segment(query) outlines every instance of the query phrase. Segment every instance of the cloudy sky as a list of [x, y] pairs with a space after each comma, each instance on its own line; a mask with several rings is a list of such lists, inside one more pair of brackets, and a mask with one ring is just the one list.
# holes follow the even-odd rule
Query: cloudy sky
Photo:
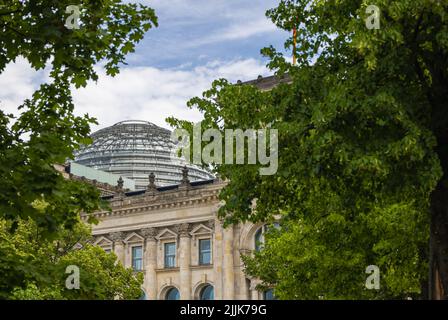
[[[167, 128], [165, 119], [170, 116], [196, 121], [202, 117], [199, 113], [186, 107], [186, 102], [192, 97], [199, 95], [208, 88], [213, 80], [223, 77], [233, 82], [249, 80], [261, 75], [265, 76], [271, 74], [265, 67], [266, 61], [260, 56], [260, 48], [271, 45], [281, 50], [288, 34], [276, 28], [265, 16], [265, 10], [276, 6], [278, 0], [142, 0], [138, 1], [154, 8], [159, 19], [159, 27], [148, 31], [143, 41], [137, 45], [136, 52], [128, 56], [128, 66], [122, 66], [120, 74], [113, 78], [105, 75], [104, 70], [98, 65], [99, 79], [97, 83], [89, 83], [87, 87], [73, 91], [77, 114], [87, 113], [97, 118], [99, 124], [93, 130], [108, 126], [120, 121], [133, 119], [146, 120]], [[17, 106], [32, 94], [39, 84], [46, 80], [46, 71], [34, 72], [24, 60], [18, 59], [15, 64], [10, 64], [0, 76], [0, 109], [15, 113]]]

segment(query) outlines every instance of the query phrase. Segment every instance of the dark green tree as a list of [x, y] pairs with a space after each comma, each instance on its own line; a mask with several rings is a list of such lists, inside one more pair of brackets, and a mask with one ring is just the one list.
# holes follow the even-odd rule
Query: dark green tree
[[[0, 0], [0, 73], [4, 70], [7, 64], [23, 56], [36, 71], [49, 66], [51, 82], [42, 85], [34, 94], [19, 107], [21, 113], [17, 118], [0, 110], [0, 217], [13, 221], [12, 230], [20, 219], [32, 218], [43, 231], [49, 234], [56, 232], [60, 226], [69, 228], [75, 224], [80, 212], [89, 213], [99, 208], [99, 194], [94, 187], [64, 179], [52, 165], [65, 162], [81, 144], [89, 142], [90, 125], [96, 121], [87, 115], [79, 117], [74, 115], [70, 86], [85, 86], [88, 80], [98, 80], [94, 68], [96, 63], [103, 62], [108, 75], [115, 75], [126, 54], [133, 51], [135, 46], [143, 37], [146, 31], [157, 24], [157, 19], [153, 10], [143, 5], [124, 3], [120, 0], [81, 0], [76, 3], [79, 8], [79, 29], [66, 27], [66, 19], [73, 25], [71, 18], [72, 11], [66, 12], [67, 7], [75, 3], [68, 0]], [[36, 201], [43, 201], [47, 204], [45, 212], [38, 211], [32, 204]]]
[[[296, 55], [299, 63], [293, 67], [272, 47], [261, 51], [270, 58], [269, 66], [280, 76], [288, 71], [291, 80], [290, 84], [281, 84], [267, 93], [250, 86], [231, 85], [225, 80], [215, 81], [211, 89], [188, 103], [204, 113], [202, 128], [276, 128], [279, 133], [279, 166], [276, 175], [259, 176], [259, 165], [214, 165], [215, 171], [229, 182], [219, 196], [225, 203], [219, 213], [229, 223], [249, 220], [271, 222], [277, 217], [282, 227], [267, 233], [263, 251], [244, 258], [248, 274], [263, 279], [263, 288], [274, 287], [276, 296], [281, 299], [316, 299], [321, 296], [328, 299], [383, 299], [427, 296], [428, 269], [430, 281], [435, 269], [440, 276], [443, 296], [448, 296], [448, 192], [447, 187], [448, 157], [448, 112], [446, 100], [448, 93], [448, 3], [444, 1], [418, 0], [413, 1], [359, 0], [324, 1], [282, 0], [277, 7], [267, 12], [267, 16], [281, 29], [290, 30], [298, 26]], [[377, 265], [380, 270], [380, 290], [368, 290], [365, 286], [368, 265]], [[380, 10], [380, 29], [367, 29], [366, 20], [372, 12], [366, 13], [367, 5], [376, 5]], [[170, 118], [170, 124], [192, 130], [190, 123]], [[291, 47], [293, 40], [288, 38], [284, 46]], [[429, 288], [430, 296], [435, 288]]]
[[[68, 0], [0, 0], [0, 72], [19, 57], [25, 58], [36, 71], [48, 67], [50, 71], [50, 81], [41, 85], [39, 89], [19, 107], [19, 115], [15, 117], [0, 110], [0, 298], [35, 299], [90, 299], [137, 298], [140, 294], [141, 276], [134, 276], [132, 272], [116, 264], [116, 257], [105, 253], [100, 249], [78, 239], [73, 243], [67, 243], [71, 236], [79, 236], [80, 223], [79, 216], [81, 212], [90, 213], [104, 206], [100, 199], [99, 191], [92, 186], [78, 181], [66, 179], [55, 169], [54, 165], [64, 163], [81, 144], [89, 143], [90, 124], [96, 121], [87, 115], [75, 116], [70, 87], [86, 86], [88, 80], [98, 80], [94, 67], [97, 63], [103, 63], [108, 75], [113, 76], [119, 72], [120, 65], [125, 63], [125, 55], [134, 51], [135, 46], [150, 28], [157, 25], [157, 17], [152, 9], [143, 5], [126, 3], [120, 0], [80, 0], [75, 2]], [[71, 264], [79, 266], [81, 271], [81, 289], [70, 291], [64, 289], [65, 267]], [[85, 243], [83, 250], [71, 250], [76, 242]], [[74, 4], [79, 8], [79, 18], [76, 11], [66, 9]]]

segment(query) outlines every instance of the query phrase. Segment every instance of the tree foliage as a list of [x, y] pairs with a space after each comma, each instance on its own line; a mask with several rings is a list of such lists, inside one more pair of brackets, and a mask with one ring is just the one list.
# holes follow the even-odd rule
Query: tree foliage
[[[10, 221], [0, 220], [0, 272], [2, 276], [0, 280], [0, 298], [13, 299], [39, 300], [48, 299], [84, 299], [138, 299], [141, 295], [141, 288], [143, 281], [143, 274], [134, 274], [133, 269], [126, 269], [117, 259], [115, 253], [107, 253], [101, 248], [90, 243], [92, 238], [90, 228], [79, 220], [71, 231], [61, 229], [54, 240], [50, 240], [42, 234], [41, 230], [32, 220], [20, 221], [17, 230], [11, 234], [10, 229]], [[80, 273], [80, 284], [79, 289], [67, 289], [66, 280], [70, 273], [66, 273], [67, 266], [78, 266]]]
[[[70, 90], [71, 86], [85, 86], [88, 80], [98, 80], [94, 65], [101, 62], [109, 75], [115, 75], [126, 54], [132, 52], [147, 30], [158, 23], [153, 10], [143, 5], [124, 3], [120, 0], [110, 0], [96, 1], [84, 0], [77, 2], [80, 9], [80, 29], [70, 29], [64, 26], [70, 14], [66, 12], [66, 7], [73, 4], [70, 0], [42, 0], [36, 1], [8, 0], [0, 2], [0, 72], [4, 70], [7, 64], [19, 57], [25, 58], [35, 70], [49, 68], [50, 82], [41, 85], [37, 91], [19, 107], [20, 114], [17, 118], [0, 110], [0, 217], [14, 221], [11, 227], [15, 228], [20, 219], [32, 218], [48, 234], [55, 232], [61, 224], [68, 228], [74, 225], [80, 212], [90, 213], [100, 207], [99, 194], [92, 186], [64, 179], [52, 165], [65, 162], [81, 144], [89, 143], [90, 125], [96, 121], [87, 115], [75, 116]], [[46, 210], [39, 210], [32, 205], [36, 201], [46, 202]]]
[[[36, 71], [47, 67], [50, 78], [48, 82], [43, 84], [19, 108], [19, 116], [0, 111], [0, 297], [24, 299], [94, 299], [135, 298], [140, 296], [141, 276], [134, 277], [131, 271], [116, 263], [116, 258], [85, 242], [88, 233], [80, 223], [79, 216], [81, 212], [90, 213], [105, 205], [100, 200], [99, 191], [92, 186], [78, 181], [66, 179], [55, 169], [54, 165], [65, 163], [81, 145], [89, 143], [90, 124], [97, 123], [89, 115], [75, 116], [70, 88], [86, 86], [88, 81], [98, 79], [95, 69], [95, 65], [102, 65], [110, 76], [116, 75], [127, 54], [134, 51], [135, 46], [149, 29], [158, 25], [154, 10], [144, 5], [128, 3], [120, 0], [81, 0], [74, 3], [68, 0], [0, 0], [0, 72], [4, 71], [7, 65], [22, 56]], [[70, 264], [79, 266], [81, 270], [81, 290], [65, 290], [65, 267]], [[67, 6], [76, 5], [80, 8], [80, 29], [70, 29], [64, 25], [72, 12], [66, 12]], [[83, 250], [70, 250], [77, 241], [84, 245]]]
[[[378, 0], [374, 1], [284, 1], [266, 14], [280, 28], [287, 30], [299, 25], [296, 53], [299, 65], [292, 66], [272, 46], [261, 51], [270, 58], [269, 66], [280, 74], [289, 73], [292, 83], [280, 85], [266, 93], [249, 86], [232, 85], [224, 80], [215, 81], [202, 97], [192, 99], [188, 104], [203, 112], [202, 128], [274, 128], [279, 130], [279, 170], [273, 176], [259, 176], [258, 165], [214, 165], [215, 171], [229, 182], [219, 197], [226, 202], [219, 213], [229, 223], [244, 221], [272, 221], [280, 215], [281, 229], [267, 233], [264, 250], [244, 258], [248, 274], [262, 279], [264, 287], [275, 287], [275, 295], [281, 299], [316, 299], [320, 296], [330, 299], [374, 299], [420, 297], [428, 275], [428, 245], [431, 216], [430, 207], [434, 191], [446, 182], [446, 129], [448, 125], [446, 98], [448, 91], [448, 2], [427, 0], [399, 1]], [[380, 29], [368, 29], [365, 24], [366, 6], [373, 4], [381, 9]], [[380, 290], [366, 290], [366, 269], [368, 265], [377, 265], [380, 270]], [[170, 118], [170, 124], [191, 130], [191, 123]], [[285, 46], [290, 47], [293, 39], [287, 39]]]

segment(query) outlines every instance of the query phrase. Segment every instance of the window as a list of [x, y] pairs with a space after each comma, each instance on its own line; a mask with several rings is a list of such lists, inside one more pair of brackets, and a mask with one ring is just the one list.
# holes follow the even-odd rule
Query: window
[[139, 300], [147, 300], [147, 297], [145, 292], [142, 288], [141, 295], [139, 298]]
[[211, 264], [211, 239], [202, 239], [200, 240], [199, 241], [199, 264], [202, 265], [207, 265]]
[[265, 240], [264, 237], [265, 233], [269, 230], [273, 228], [277, 229], [278, 230], [280, 229], [280, 225], [278, 222], [275, 222], [271, 225], [265, 225], [259, 228], [255, 234], [254, 238], [255, 244], [254, 246], [255, 250], [255, 251], [259, 251], [263, 248], [263, 244]]
[[255, 251], [259, 252], [262, 248], [262, 245], [264, 241], [263, 231], [263, 227], [260, 227], [255, 234]]
[[274, 297], [273, 289], [270, 289], [268, 290], [263, 293], [263, 299], [266, 300], [276, 300], [275, 295]]
[[170, 289], [169, 289], [166, 295], [166, 300], [180, 300], [180, 294], [177, 288], [172, 288]]
[[176, 245], [175, 243], [166, 243], [164, 246], [165, 250], [164, 255], [165, 253], [164, 262], [165, 268], [173, 268], [175, 267]]
[[107, 253], [111, 253], [112, 250], [109, 248], [103, 250]]
[[200, 300], [214, 300], [214, 290], [213, 286], [209, 285], [206, 285], [206, 286], [202, 288], [200, 295]]
[[133, 247], [132, 248], [132, 267], [135, 271], [139, 271], [143, 270], [142, 259], [142, 247], [140, 246], [135, 246]]

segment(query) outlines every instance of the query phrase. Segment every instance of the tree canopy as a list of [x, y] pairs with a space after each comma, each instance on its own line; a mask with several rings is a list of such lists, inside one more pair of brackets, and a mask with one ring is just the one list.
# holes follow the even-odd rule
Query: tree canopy
[[[31, 219], [27, 221], [20, 221], [16, 232], [12, 233], [9, 230], [10, 221], [0, 220], [0, 272], [2, 276], [0, 280], [0, 298], [13, 299], [39, 300], [48, 299], [79, 299], [86, 300], [99, 299], [103, 300], [122, 299], [138, 299], [142, 296], [143, 273], [134, 274], [133, 270], [125, 268], [117, 259], [115, 253], [107, 253], [101, 248], [92, 244], [91, 228], [79, 220], [71, 231], [63, 230], [52, 240], [48, 239]], [[68, 266], [76, 266], [79, 270], [79, 289], [70, 289], [66, 287], [66, 280], [72, 274]]]
[[[204, 112], [203, 129], [212, 128], [225, 129], [278, 128], [278, 172], [270, 176], [259, 176], [258, 165], [214, 165], [214, 170], [229, 182], [219, 196], [225, 203], [220, 209], [220, 214], [229, 224], [247, 220], [271, 222], [280, 217], [281, 228], [267, 233], [263, 250], [245, 258], [247, 273], [263, 280], [262, 288], [274, 287], [274, 294], [281, 299], [375, 299], [425, 297], [430, 257], [434, 253], [428, 244], [431, 224], [442, 228], [448, 206], [446, 192], [448, 112], [446, 102], [448, 91], [448, 3], [442, 1], [420, 0], [411, 1], [361, 0], [324, 1], [282, 0], [277, 7], [268, 11], [267, 16], [280, 28], [287, 30], [297, 27], [297, 65], [292, 65], [271, 46], [261, 51], [270, 58], [269, 66], [280, 76], [288, 72], [292, 83], [279, 85], [266, 93], [251, 86], [230, 84], [225, 80], [217, 80], [202, 96], [193, 99], [187, 104]], [[378, 265], [380, 272], [380, 290], [370, 290], [365, 287], [368, 265]], [[380, 10], [380, 29], [366, 28], [367, 5], [376, 5]], [[447, 277], [446, 258], [438, 256], [439, 270], [443, 281]], [[192, 124], [181, 120], [169, 118], [171, 124], [191, 130]], [[284, 46], [291, 48], [293, 41], [288, 38]], [[437, 242], [443, 248], [446, 239]], [[434, 209], [435, 197], [439, 210]]]
[[[157, 18], [153, 9], [143, 5], [129, 3], [119, 0], [77, 1], [77, 10], [67, 10], [74, 2], [67, 0], [0, 0], [0, 72], [4, 71], [7, 65], [22, 56], [36, 70], [48, 68], [50, 79], [48, 83], [41, 84], [34, 94], [18, 107], [18, 115], [6, 114], [0, 106], [0, 298], [21, 299], [134, 299], [141, 295], [142, 276], [122, 267], [114, 254], [106, 254], [103, 250], [88, 243], [87, 236], [91, 231], [80, 222], [79, 213], [90, 213], [106, 205], [100, 201], [100, 193], [94, 186], [78, 181], [66, 179], [55, 169], [54, 165], [65, 163], [81, 145], [89, 143], [90, 125], [97, 121], [88, 115], [75, 116], [70, 88], [86, 86], [89, 80], [97, 81], [95, 66], [101, 64], [111, 76], [116, 75], [127, 54], [134, 51], [135, 46], [150, 28], [157, 26]], [[65, 289], [65, 267], [73, 264], [80, 268], [80, 290], [70, 290]], [[75, 18], [79, 28], [71, 28], [66, 22], [73, 23]], [[75, 242], [83, 246], [80, 250], [74, 247]], [[79, 16], [70, 16], [79, 10]]]
[[[124, 3], [120, 0], [91, 1], [87, 0], [79, 1], [80, 15], [79, 29], [66, 28], [65, 24], [70, 14], [66, 13], [66, 8], [74, 3], [68, 0], [42, 0], [36, 1], [8, 0], [0, 2], [0, 73], [4, 70], [7, 64], [21, 57], [25, 58], [36, 71], [47, 66], [50, 71], [50, 82], [42, 84], [36, 92], [19, 107], [19, 116], [15, 117], [0, 110], [0, 217], [17, 222], [10, 226], [14, 229], [18, 221], [30, 217], [49, 234], [56, 232], [59, 226], [70, 227], [74, 225], [80, 212], [89, 213], [99, 208], [99, 194], [94, 188], [83, 183], [64, 179], [52, 165], [65, 162], [81, 144], [89, 143], [90, 125], [96, 121], [87, 115], [75, 117], [70, 88], [72, 84], [77, 87], [86, 85], [88, 80], [97, 80], [94, 65], [101, 62], [109, 75], [116, 75], [128, 52], [132, 52], [147, 30], [158, 25], [154, 10], [144, 5]], [[46, 209], [43, 213], [33, 206], [34, 201], [45, 201]]]

